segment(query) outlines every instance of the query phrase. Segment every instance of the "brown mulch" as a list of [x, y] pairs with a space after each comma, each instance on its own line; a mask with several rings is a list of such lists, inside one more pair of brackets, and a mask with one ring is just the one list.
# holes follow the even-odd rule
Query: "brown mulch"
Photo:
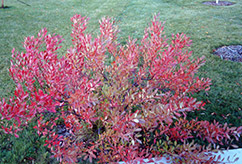
[[242, 45], [231, 45], [229, 46], [225, 46], [218, 48], [214, 51], [214, 55], [216, 55], [220, 57], [221, 59], [226, 60], [230, 60], [236, 62], [242, 62]]
[[234, 4], [234, 3], [227, 1], [219, 1], [217, 4], [216, 1], [207, 1], [202, 3], [206, 5], [219, 6], [229, 6]]

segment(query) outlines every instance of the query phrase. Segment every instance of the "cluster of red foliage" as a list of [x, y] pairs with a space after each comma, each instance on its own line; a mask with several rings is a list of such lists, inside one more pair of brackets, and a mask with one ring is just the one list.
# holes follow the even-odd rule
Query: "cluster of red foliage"
[[[25, 52], [19, 53], [14, 50], [11, 63], [10, 74], [16, 83], [15, 96], [7, 100], [3, 99], [0, 102], [1, 130], [17, 136], [17, 132], [30, 121], [36, 121], [38, 125], [34, 127], [39, 134], [47, 138], [46, 143], [58, 160], [69, 163], [76, 162], [80, 159], [87, 160], [97, 159], [100, 163], [121, 161], [130, 162], [136, 160], [141, 161], [145, 158], [158, 157], [168, 153], [175, 162], [184, 161], [188, 163], [207, 162], [216, 160], [207, 152], [213, 148], [209, 146], [205, 147], [194, 142], [195, 138], [200, 138], [216, 146], [229, 143], [232, 139], [239, 139], [242, 128], [231, 128], [226, 125], [221, 125], [217, 122], [211, 123], [194, 119], [189, 122], [186, 118], [186, 112], [203, 109], [204, 103], [196, 100], [191, 95], [202, 90], [209, 90], [210, 80], [194, 76], [204, 62], [203, 58], [190, 60], [191, 54], [187, 49], [192, 41], [184, 34], [173, 35], [171, 41], [166, 38], [163, 25], [155, 15], [150, 25], [144, 32], [143, 38], [138, 45], [137, 39], [129, 39], [126, 45], [120, 45], [117, 38], [118, 30], [111, 18], [103, 18], [100, 22], [100, 35], [95, 38], [85, 33], [88, 18], [76, 15], [70, 19], [73, 23], [72, 38], [73, 45], [64, 56], [58, 59], [57, 55], [62, 40], [59, 35], [48, 35], [46, 29], [41, 30], [37, 37], [27, 37], [24, 43]], [[58, 133], [60, 127], [69, 133]]]

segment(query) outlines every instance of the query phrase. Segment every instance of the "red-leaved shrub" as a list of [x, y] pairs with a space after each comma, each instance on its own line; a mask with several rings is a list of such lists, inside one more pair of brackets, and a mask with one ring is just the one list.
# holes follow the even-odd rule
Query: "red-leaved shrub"
[[[186, 163], [216, 162], [209, 152], [218, 145], [228, 144], [234, 139], [238, 140], [242, 128], [229, 127], [225, 125], [221, 125], [217, 122], [199, 121], [195, 119], [188, 121], [186, 117], [187, 112], [203, 109], [204, 103], [190, 96], [196, 92], [209, 89], [210, 80], [194, 76], [204, 62], [203, 58], [191, 60], [191, 52], [187, 51], [192, 41], [184, 34], [173, 35], [170, 42], [163, 33], [164, 26], [155, 15], [148, 28], [144, 32], [143, 40], [139, 41], [129, 38], [126, 45], [120, 45], [117, 38], [118, 30], [111, 18], [103, 18], [100, 22], [100, 34], [94, 39], [91, 34], [85, 33], [88, 18], [76, 15], [71, 18], [73, 29], [71, 35], [73, 44], [61, 58], [57, 57], [57, 50], [61, 48], [60, 44], [62, 40], [60, 36], [47, 34], [47, 29], [40, 30], [37, 37], [27, 37], [23, 44], [26, 52], [19, 53], [13, 49], [10, 74], [16, 85], [14, 96], [0, 101], [1, 130], [6, 133], [13, 134], [18, 137], [17, 132], [30, 121], [36, 121], [38, 125], [34, 127], [39, 135], [46, 137], [46, 145], [51, 149], [52, 155], [61, 162], [73, 163], [79, 160], [90, 160], [95, 159], [101, 163], [123, 161], [128, 162], [141, 161], [146, 158], [160, 157], [164, 154], [168, 154], [174, 162], [180, 163], [182, 161]], [[204, 140], [212, 145], [204, 146], [196, 143], [197, 139]]]

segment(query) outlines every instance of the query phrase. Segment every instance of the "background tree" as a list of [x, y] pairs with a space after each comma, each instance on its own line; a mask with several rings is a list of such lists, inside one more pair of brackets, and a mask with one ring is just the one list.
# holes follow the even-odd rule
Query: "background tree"
[[4, 8], [4, 0], [2, 0], [2, 6], [0, 7]]

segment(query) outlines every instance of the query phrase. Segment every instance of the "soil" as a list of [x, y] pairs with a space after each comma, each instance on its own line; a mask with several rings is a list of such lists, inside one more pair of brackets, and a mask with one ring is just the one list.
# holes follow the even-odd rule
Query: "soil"
[[227, 1], [219, 1], [217, 4], [216, 1], [207, 1], [202, 3], [206, 5], [219, 6], [229, 6], [234, 4], [234, 3]]
[[231, 45], [229, 46], [224, 46], [219, 48], [214, 51], [214, 55], [220, 56], [222, 60], [228, 60], [236, 62], [242, 62], [242, 45]]

